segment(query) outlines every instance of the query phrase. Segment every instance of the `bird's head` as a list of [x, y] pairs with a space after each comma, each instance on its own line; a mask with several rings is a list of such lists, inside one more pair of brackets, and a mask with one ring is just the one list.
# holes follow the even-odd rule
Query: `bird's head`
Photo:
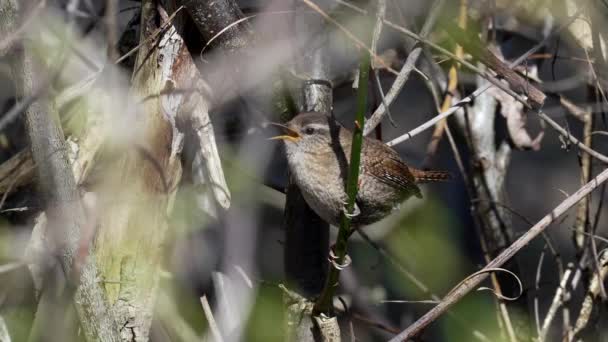
[[322, 151], [326, 149], [331, 145], [332, 137], [332, 130], [339, 129], [339, 125], [332, 120], [329, 116], [323, 113], [311, 112], [299, 114], [284, 125], [280, 124], [273, 124], [283, 129], [283, 134], [270, 138], [273, 139], [279, 139], [284, 141], [288, 157], [300, 153], [313, 153], [316, 151]]

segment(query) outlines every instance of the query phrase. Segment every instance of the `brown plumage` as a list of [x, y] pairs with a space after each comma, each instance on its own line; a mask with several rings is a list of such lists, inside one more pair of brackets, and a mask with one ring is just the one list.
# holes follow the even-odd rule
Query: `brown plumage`
[[[275, 138], [284, 140], [290, 170], [306, 201], [316, 213], [331, 224], [337, 225], [342, 210], [347, 199], [345, 188], [352, 143], [352, 133], [324, 114], [320, 113], [304, 113], [298, 115], [283, 127], [287, 134]], [[354, 224], [366, 225], [380, 220], [393, 210], [398, 204], [412, 196], [422, 197], [417, 183], [446, 180], [450, 178], [449, 173], [441, 171], [425, 171], [412, 168], [405, 164], [394, 150], [378, 140], [364, 138], [362, 149], [359, 188], [356, 204], [360, 212], [353, 220]]]
[[449, 181], [452, 177], [449, 172], [441, 171], [429, 171], [421, 170], [410, 168], [410, 169], [418, 183], [432, 182], [439, 181]]

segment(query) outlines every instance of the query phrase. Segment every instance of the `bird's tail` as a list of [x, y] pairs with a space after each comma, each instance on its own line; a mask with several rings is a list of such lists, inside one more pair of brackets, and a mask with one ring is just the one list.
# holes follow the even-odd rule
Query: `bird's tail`
[[431, 182], [448, 181], [454, 178], [451, 173], [444, 171], [428, 171], [415, 169], [411, 169], [412, 173], [417, 182], [422, 183]]

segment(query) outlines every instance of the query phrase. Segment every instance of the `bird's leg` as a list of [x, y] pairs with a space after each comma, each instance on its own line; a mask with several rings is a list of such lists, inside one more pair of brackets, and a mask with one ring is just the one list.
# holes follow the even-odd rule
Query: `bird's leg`
[[344, 205], [342, 210], [343, 210], [345, 216], [350, 219], [352, 220], [355, 217], [359, 215], [360, 215], [361, 212], [356, 202], [354, 204], [354, 209], [352, 214], [348, 212], [347, 207], [347, 203], [343, 203]]
[[338, 263], [338, 257], [335, 253], [334, 248], [335, 250], [335, 244], [334, 244], [329, 248], [329, 253], [328, 260], [333, 267], [340, 271], [344, 269], [349, 266], [352, 262], [352, 260], [348, 254], [345, 254], [344, 258], [342, 263]]

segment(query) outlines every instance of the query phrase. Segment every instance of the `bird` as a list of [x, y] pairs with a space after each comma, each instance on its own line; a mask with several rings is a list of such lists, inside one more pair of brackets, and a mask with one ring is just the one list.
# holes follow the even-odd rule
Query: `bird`
[[[351, 154], [353, 133], [339, 123], [326, 113], [316, 112], [306, 112], [299, 114], [285, 124], [272, 123], [281, 128], [283, 134], [269, 138], [283, 141], [289, 169], [293, 179], [300, 190], [307, 204], [324, 220], [334, 226], [338, 226], [347, 201], [346, 185]], [[363, 137], [357, 195], [355, 202], [355, 212], [351, 221], [354, 226], [365, 226], [378, 221], [387, 216], [404, 201], [412, 197], [423, 198], [418, 184], [428, 182], [449, 180], [451, 176], [449, 172], [420, 170], [407, 165], [400, 157], [397, 152], [379, 140]]]

